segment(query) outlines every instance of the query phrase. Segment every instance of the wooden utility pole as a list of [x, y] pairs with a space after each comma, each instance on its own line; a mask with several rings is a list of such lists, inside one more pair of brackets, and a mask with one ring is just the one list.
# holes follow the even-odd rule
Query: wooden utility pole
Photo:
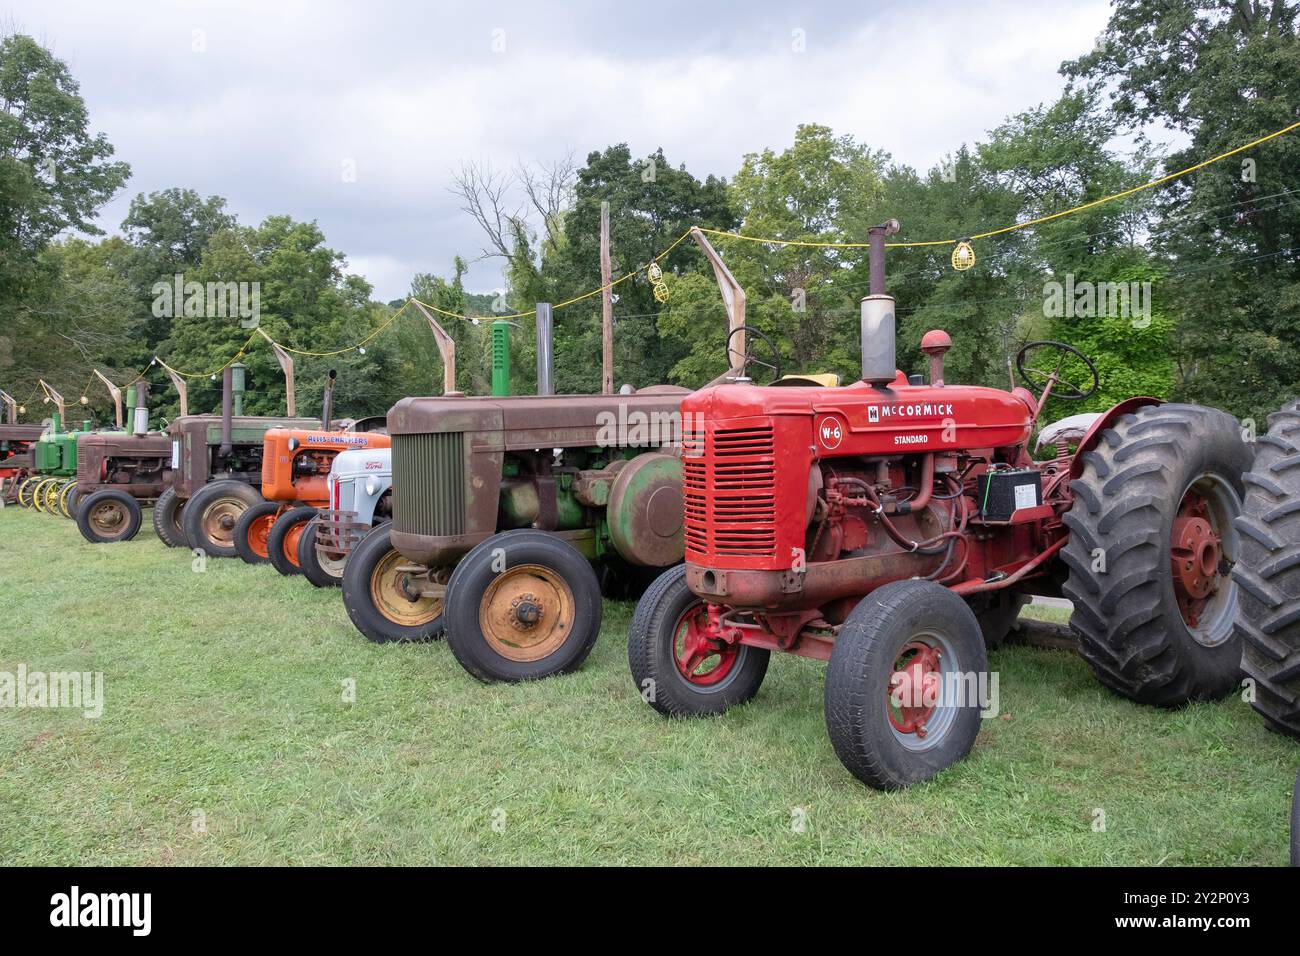
[[602, 200], [600, 223], [600, 261], [602, 288], [602, 394], [613, 394], [613, 346], [611, 269], [609, 231], [609, 203]]

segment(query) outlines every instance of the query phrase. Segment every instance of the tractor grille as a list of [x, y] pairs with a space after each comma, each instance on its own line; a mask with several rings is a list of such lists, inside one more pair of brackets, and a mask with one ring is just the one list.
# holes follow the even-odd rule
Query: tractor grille
[[397, 532], [435, 536], [458, 535], [464, 533], [466, 514], [464, 438], [462, 433], [437, 433], [433, 434], [397, 434], [392, 436], [393, 502], [393, 527]]
[[683, 473], [686, 549], [699, 555], [762, 557], [775, 555], [774, 467], [775, 463], [773, 430], [771, 426], [688, 432], [684, 437]]

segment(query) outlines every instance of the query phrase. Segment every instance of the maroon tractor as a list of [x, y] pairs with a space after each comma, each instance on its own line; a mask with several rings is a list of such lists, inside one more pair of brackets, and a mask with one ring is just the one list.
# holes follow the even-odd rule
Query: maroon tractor
[[130, 430], [92, 432], [79, 437], [77, 444], [77, 473], [69, 508], [83, 537], [94, 544], [130, 540], [138, 533], [143, 520], [142, 508], [154, 504], [170, 486], [171, 441], [162, 431], [149, 431], [148, 383], [140, 381], [130, 387], [132, 418]]
[[921, 345], [930, 358], [929, 384], [896, 370], [894, 300], [885, 294], [884, 241], [898, 223], [871, 228], [871, 294], [861, 301], [863, 380], [843, 388], [758, 388], [749, 383], [721, 384], [683, 398], [685, 563], [662, 574], [639, 603], [629, 634], [629, 661], [639, 693], [659, 712], [672, 716], [717, 714], [756, 695], [774, 650], [828, 661], [823, 708], [833, 748], [847, 769], [866, 784], [887, 790], [927, 779], [965, 756], [997, 698], [986, 654], [1003, 639], [1029, 595], [1068, 596], [1080, 651], [1102, 684], [1135, 701], [1164, 706], [1222, 696], [1237, 684], [1242, 646], [1232, 631], [1236, 587], [1229, 574], [1241, 548], [1232, 520], [1240, 511], [1249, 453], [1234, 418], [1218, 410], [1133, 397], [1096, 416], [1079, 416], [1043, 430], [1054, 457], [1035, 461], [1029, 442], [1048, 398], [1086, 399], [1099, 385], [1093, 364], [1067, 344], [1035, 341], [1021, 348], [1015, 364], [1026, 386], [1007, 390], [945, 383], [942, 360], [951, 340], [941, 331], [928, 332]]

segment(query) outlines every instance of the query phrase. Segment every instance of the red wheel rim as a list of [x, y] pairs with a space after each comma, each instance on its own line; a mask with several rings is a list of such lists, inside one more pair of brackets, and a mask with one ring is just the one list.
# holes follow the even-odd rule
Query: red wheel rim
[[886, 707], [889, 721], [900, 734], [914, 734], [923, 740], [927, 734], [927, 723], [935, 713], [941, 678], [940, 649], [922, 641], [911, 641], [903, 647], [895, 661], [886, 698]]
[[302, 520], [292, 526], [286, 533], [284, 537], [283, 551], [286, 559], [293, 567], [299, 567], [298, 554], [298, 544], [305, 524]]
[[739, 654], [740, 646], [727, 644], [709, 636], [707, 609], [703, 602], [699, 602], [686, 610], [678, 619], [674, 628], [674, 657], [680, 674], [688, 682], [697, 686], [712, 686], [724, 681], [733, 669]]
[[1214, 518], [1206, 497], [1196, 489], [1190, 489], [1183, 498], [1172, 526], [1170, 548], [1170, 557], [1175, 594], [1183, 620], [1189, 628], [1196, 628], [1207, 603], [1217, 592], [1221, 581], [1220, 566], [1223, 552], [1221, 538], [1214, 524]]
[[248, 544], [251, 551], [261, 558], [269, 557], [268, 537], [275, 519], [275, 515], [259, 516], [251, 522], [248, 534]]

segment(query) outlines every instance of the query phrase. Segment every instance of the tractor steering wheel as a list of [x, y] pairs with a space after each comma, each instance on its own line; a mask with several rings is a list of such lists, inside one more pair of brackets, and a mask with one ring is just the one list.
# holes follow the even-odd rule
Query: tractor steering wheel
[[[1041, 391], [1052, 384], [1051, 396], [1071, 401], [1085, 399], [1093, 395], [1099, 387], [1099, 377], [1095, 365], [1081, 352], [1068, 344], [1052, 341], [1034, 341], [1026, 344], [1017, 353], [1015, 363], [1018, 374], [1031, 388]], [[1085, 389], [1061, 377], [1061, 372], [1066, 362], [1072, 356], [1082, 362], [1086, 370], [1091, 376], [1091, 385]], [[1025, 366], [1026, 357], [1032, 352], [1039, 349], [1053, 349], [1060, 353], [1051, 371]]]
[[780, 379], [782, 375], [779, 349], [771, 338], [757, 328], [743, 326], [732, 330], [727, 337], [725, 351], [729, 361], [733, 351], [732, 338], [738, 334], [755, 336], [766, 344], [766, 348], [772, 360], [771, 362], [764, 361], [756, 356], [753, 339], [745, 338], [745, 348], [740, 365], [742, 377], [749, 365], [756, 365], [767, 369], [773, 373], [773, 381]]

